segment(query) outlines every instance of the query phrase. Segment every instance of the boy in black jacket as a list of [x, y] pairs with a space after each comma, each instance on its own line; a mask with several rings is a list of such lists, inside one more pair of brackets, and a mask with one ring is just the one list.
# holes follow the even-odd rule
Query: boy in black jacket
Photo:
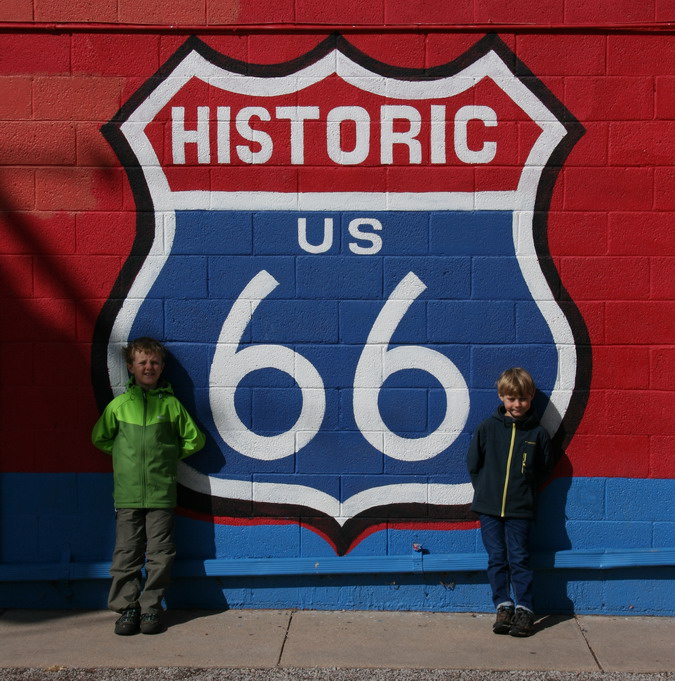
[[530, 527], [534, 516], [536, 490], [551, 471], [550, 437], [531, 407], [536, 388], [531, 375], [523, 368], [512, 368], [503, 372], [497, 382], [498, 396], [502, 403], [493, 416], [483, 421], [476, 429], [468, 451], [468, 467], [474, 491], [472, 510], [479, 514], [483, 542], [488, 555], [487, 573], [497, 614], [493, 629], [494, 633], [523, 637], [532, 635], [534, 620], [532, 594], [533, 571], [530, 567], [529, 544]]

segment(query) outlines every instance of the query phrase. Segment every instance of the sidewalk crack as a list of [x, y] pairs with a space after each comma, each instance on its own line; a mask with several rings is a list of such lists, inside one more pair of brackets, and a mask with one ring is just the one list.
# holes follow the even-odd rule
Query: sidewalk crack
[[574, 619], [590, 653], [592, 656], [600, 672], [604, 672], [605, 671], [591, 646], [583, 628], [577, 616], [574, 614]]
[[277, 661], [275, 666], [280, 668], [282, 659], [284, 652], [286, 643], [288, 639], [291, 625], [295, 611], [296, 610], [292, 610], [288, 619], [286, 630]]

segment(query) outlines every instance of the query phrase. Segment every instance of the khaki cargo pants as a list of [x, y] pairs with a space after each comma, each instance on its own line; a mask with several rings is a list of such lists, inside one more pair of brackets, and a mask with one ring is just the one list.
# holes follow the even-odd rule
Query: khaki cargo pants
[[[116, 541], [110, 573], [113, 578], [108, 600], [109, 609], [120, 612], [129, 607], [140, 607], [143, 613], [161, 612], [164, 593], [170, 582], [170, 574], [176, 551], [173, 541], [174, 509], [116, 509]], [[145, 565], [146, 572], [146, 583], [142, 586], [142, 569]]]

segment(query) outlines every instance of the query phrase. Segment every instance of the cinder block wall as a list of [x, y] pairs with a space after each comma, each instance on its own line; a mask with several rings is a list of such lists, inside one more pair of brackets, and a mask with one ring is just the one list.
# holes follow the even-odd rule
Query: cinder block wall
[[[536, 402], [558, 444], [559, 462], [543, 491], [533, 539], [540, 610], [673, 615], [672, 566], [675, 554], [673, 280], [675, 190], [673, 17], [665, 3], [493, 2], [430, 3], [182, 2], [169, 9], [145, 2], [46, 3], [18, 0], [0, 7], [0, 278], [0, 605], [4, 607], [104, 607], [113, 534], [110, 461], [88, 442], [101, 405], [124, 386], [125, 370], [115, 350], [131, 335], [152, 334], [165, 340], [173, 354], [166, 375], [207, 432], [209, 444], [181, 474], [176, 578], [168, 605], [196, 606], [488, 610], [483, 547], [470, 512], [464, 457], [472, 429], [498, 405], [493, 385], [499, 370], [517, 363], [530, 367], [541, 390]], [[262, 270], [273, 275], [278, 287], [241, 294]], [[192, 80], [174, 84], [191, 53], [202, 57]], [[421, 291], [393, 292], [411, 271], [425, 285]], [[243, 349], [260, 347], [255, 362], [239, 376]], [[208, 107], [205, 126], [200, 134], [198, 107]]]

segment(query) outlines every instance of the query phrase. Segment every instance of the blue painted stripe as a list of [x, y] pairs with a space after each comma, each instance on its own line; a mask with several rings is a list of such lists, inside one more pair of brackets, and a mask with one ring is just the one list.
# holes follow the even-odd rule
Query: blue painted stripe
[[[486, 555], [482, 553], [470, 554], [432, 554], [414, 553], [409, 556], [377, 556], [298, 558], [239, 559], [183, 560], [176, 562], [173, 573], [176, 577], [328, 575], [369, 574], [399, 574], [482, 571], [486, 568]], [[604, 570], [626, 568], [675, 566], [675, 548], [663, 549], [624, 551], [568, 551], [534, 554], [532, 560], [534, 567], [540, 569], [591, 569]], [[63, 562], [43, 564], [12, 564], [0, 565], [0, 582], [39, 581], [69, 581], [109, 579], [110, 562], [78, 563]]]

